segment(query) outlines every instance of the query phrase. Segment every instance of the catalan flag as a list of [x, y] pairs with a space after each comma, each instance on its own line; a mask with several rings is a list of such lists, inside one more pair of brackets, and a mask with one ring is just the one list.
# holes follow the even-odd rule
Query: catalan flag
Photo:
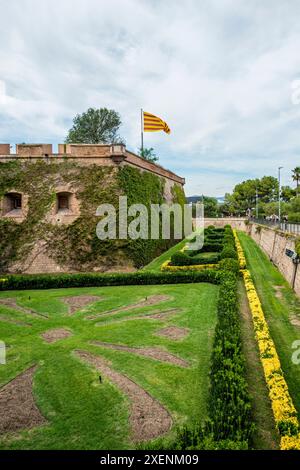
[[161, 130], [170, 135], [171, 131], [166, 122], [154, 115], [144, 111], [143, 114], [144, 128], [144, 132], [152, 132], [161, 131]]

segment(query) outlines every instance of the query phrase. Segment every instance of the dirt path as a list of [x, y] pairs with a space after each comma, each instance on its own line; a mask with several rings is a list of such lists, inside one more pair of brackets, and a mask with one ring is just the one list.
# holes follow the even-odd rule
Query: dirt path
[[115, 350], [119, 350], [151, 358], [152, 359], [164, 362], [182, 367], [189, 367], [189, 363], [185, 360], [168, 352], [158, 348], [134, 348], [116, 344], [108, 343], [96, 341], [91, 343], [94, 345], [99, 346]]
[[95, 368], [116, 385], [121, 391], [127, 395], [130, 400], [131, 405], [130, 424], [132, 431], [132, 437], [134, 442], [139, 442], [153, 439], [166, 433], [171, 428], [172, 422], [171, 416], [165, 408], [142, 388], [126, 376], [114, 370], [110, 367], [111, 363], [101, 357], [93, 355], [84, 351], [75, 351], [75, 354], [82, 360]]
[[124, 318], [119, 318], [115, 319], [113, 318], [109, 318], [108, 321], [99, 322], [94, 325], [100, 327], [107, 324], [114, 323], [119, 323], [137, 320], [146, 320], [151, 319], [163, 321], [173, 315], [175, 315], [182, 312], [182, 309], [178, 308], [168, 308], [170, 309], [162, 310], [154, 310], [150, 313], [140, 314], [135, 315], [137, 316], [132, 316]]
[[172, 297], [167, 295], [153, 295], [143, 299], [138, 302], [122, 307], [108, 311], [99, 313], [100, 314], [92, 315], [88, 316], [87, 318], [91, 320], [96, 319], [104, 315], [111, 315], [133, 310], [133, 309], [142, 308], [159, 304], [159, 303], [164, 302], [170, 300], [172, 300]]
[[33, 366], [20, 374], [14, 379], [0, 389], [0, 434], [17, 431], [24, 429], [28, 429], [46, 424], [47, 422], [41, 414], [34, 401], [32, 390], [33, 377], [36, 370], [36, 366]]
[[29, 323], [24, 322], [22, 321], [16, 320], [6, 316], [2, 315], [0, 315], [0, 321], [6, 322], [12, 324], [14, 324], [20, 326], [30, 327], [33, 326]]
[[15, 310], [21, 313], [39, 318], [43, 318], [48, 319], [48, 315], [39, 313], [34, 310], [20, 306], [17, 303], [16, 299], [14, 298], [1, 298], [0, 300], [0, 304]]
[[69, 337], [72, 336], [72, 333], [68, 330], [62, 328], [58, 328], [56, 329], [52, 329], [45, 332], [41, 334], [41, 337], [48, 343], [54, 343], [58, 341]]
[[61, 299], [64, 303], [68, 305], [68, 314], [69, 316], [73, 315], [76, 311], [81, 309], [86, 306], [92, 303], [103, 300], [102, 298], [98, 296], [88, 295], [79, 295], [81, 296], [76, 296], [64, 297]]
[[174, 326], [171, 326], [160, 329], [154, 334], [168, 338], [172, 340], [181, 340], [183, 339], [189, 334], [190, 330], [186, 328], [181, 328]]

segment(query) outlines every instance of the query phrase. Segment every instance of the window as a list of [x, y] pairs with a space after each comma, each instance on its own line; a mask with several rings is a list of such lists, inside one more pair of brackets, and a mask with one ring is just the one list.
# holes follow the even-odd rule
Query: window
[[69, 199], [68, 195], [65, 195], [62, 194], [58, 195], [58, 210], [70, 209], [69, 208]]
[[67, 192], [62, 192], [57, 194], [57, 212], [67, 212], [71, 211], [72, 207], [71, 206], [71, 200], [72, 194]]
[[19, 193], [9, 193], [5, 195], [3, 208], [4, 212], [4, 213], [8, 213], [12, 211], [21, 211], [22, 207], [22, 195]]
[[14, 195], [13, 195], [11, 199], [12, 205], [12, 210], [19, 209], [23, 208], [22, 207], [22, 196], [18, 194]]

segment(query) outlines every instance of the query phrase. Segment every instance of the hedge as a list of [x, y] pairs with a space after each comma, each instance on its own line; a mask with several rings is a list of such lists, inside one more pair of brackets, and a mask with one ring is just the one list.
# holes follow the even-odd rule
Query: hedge
[[247, 449], [252, 438], [254, 427], [249, 393], [245, 375], [245, 362], [242, 350], [239, 316], [239, 306], [237, 292], [237, 281], [238, 277], [232, 264], [233, 270], [221, 271], [220, 278], [220, 290], [217, 310], [218, 316], [211, 362], [210, 379], [210, 389], [208, 405], [209, 418], [205, 423], [190, 427], [186, 426], [178, 430], [176, 440], [172, 448], [183, 450], [202, 449]]
[[[213, 254], [210, 256], [206, 258], [200, 259], [201, 258], [196, 258], [192, 256], [182, 252], [176, 252], [175, 254], [171, 256], [171, 265], [174, 266], [186, 266], [210, 264], [214, 264], [218, 263], [219, 259], [219, 255], [217, 254]], [[188, 252], [194, 254], [196, 254], [192, 252]]]
[[21, 275], [8, 275], [0, 279], [0, 291], [11, 290], [42, 289], [59, 288], [82, 287], [120, 286], [133, 285], [149, 285], [206, 282], [217, 284], [219, 283], [220, 273], [215, 270], [208, 269], [200, 272], [181, 272], [171, 273], [161, 272], [157, 273], [151, 272], [138, 272], [122, 274], [103, 274], [95, 273], [73, 274]]

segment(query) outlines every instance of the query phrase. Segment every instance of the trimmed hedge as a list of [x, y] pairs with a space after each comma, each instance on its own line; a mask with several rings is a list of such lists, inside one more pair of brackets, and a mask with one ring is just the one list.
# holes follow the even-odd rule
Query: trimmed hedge
[[236, 274], [236, 276], [239, 272], [240, 268], [239, 262], [237, 260], [230, 258], [224, 258], [226, 259], [222, 259], [219, 263], [219, 269], [223, 271], [230, 271]]
[[[197, 265], [214, 264], [218, 263], [219, 259], [219, 255], [217, 254], [213, 254], [210, 256], [206, 258], [201, 259], [194, 256], [189, 255], [183, 252], [176, 252], [171, 258], [171, 265], [174, 266], [188, 266]], [[192, 253], [194, 252], [189, 252]]]
[[[245, 362], [242, 350], [239, 315], [239, 307], [237, 289], [238, 275], [230, 269], [220, 273], [220, 290], [217, 310], [218, 316], [211, 362], [210, 379], [210, 390], [208, 403], [209, 417], [205, 423], [190, 427], [186, 426], [178, 430], [176, 441], [171, 448], [183, 450], [202, 449], [248, 449], [254, 430], [250, 398], [245, 373]], [[224, 260], [223, 264], [227, 261], [228, 269], [233, 260]]]
[[238, 277], [233, 273], [228, 272], [222, 275], [218, 305], [218, 321], [215, 332], [215, 338], [212, 356], [212, 363], [210, 375], [211, 384], [208, 409], [210, 410], [211, 425], [211, 429], [215, 439], [222, 440], [229, 440], [243, 442], [248, 442], [251, 438], [253, 431], [253, 424], [252, 420], [250, 398], [247, 384], [245, 376], [245, 362], [242, 347], [240, 328], [239, 311], [239, 305], [237, 291], [237, 281]]
[[237, 260], [238, 258], [236, 250], [231, 244], [228, 244], [224, 246], [223, 250], [222, 250], [220, 255], [221, 259], [230, 258], [235, 259]]
[[166, 284], [189, 283], [207, 282], [209, 283], [218, 284], [220, 279], [220, 273], [216, 270], [207, 269], [199, 272], [183, 272], [169, 273], [161, 272], [157, 273], [151, 272], [138, 272], [123, 274], [100, 274], [96, 273], [74, 274], [22, 275], [9, 275], [0, 279], [0, 291], [11, 290], [42, 289], [80, 287], [122, 286], [131, 285], [151, 285]]

